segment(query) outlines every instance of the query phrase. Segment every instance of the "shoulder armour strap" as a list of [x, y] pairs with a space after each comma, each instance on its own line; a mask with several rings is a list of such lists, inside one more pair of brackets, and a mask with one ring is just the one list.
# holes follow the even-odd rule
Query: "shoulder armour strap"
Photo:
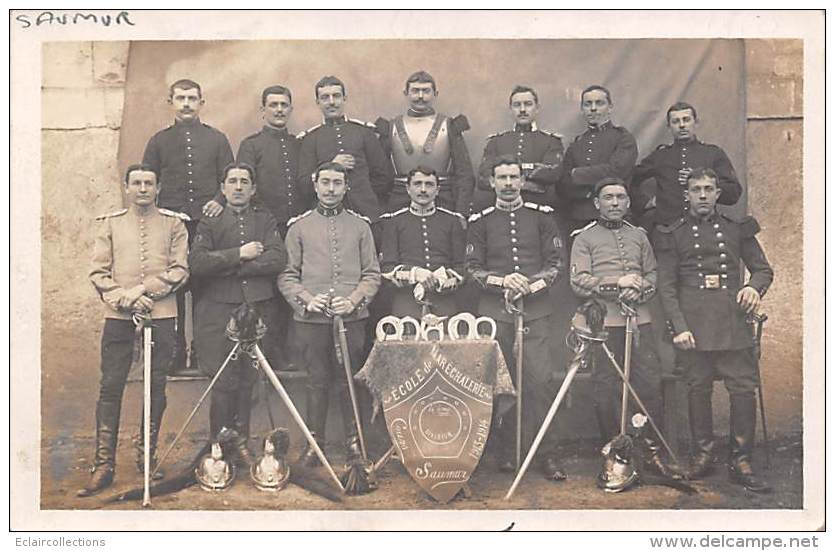
[[302, 138], [316, 130], [322, 126], [322, 124], [318, 124], [306, 130], [299, 133], [296, 137], [298, 139], [302, 139]]
[[495, 210], [495, 206], [491, 206], [486, 208], [479, 213], [475, 213], [470, 216], [468, 220], [469, 222], [473, 222], [491, 213]]
[[96, 220], [103, 220], [114, 217], [122, 216], [128, 212], [128, 208], [125, 208], [109, 213], [101, 215], [95, 217]]
[[374, 124], [369, 122], [363, 121], [358, 119], [348, 118], [347, 120], [350, 122], [360, 125], [364, 126], [373, 130], [376, 130], [377, 128]]
[[381, 214], [380, 217], [382, 219], [387, 219], [392, 218], [408, 211], [408, 207], [404, 207], [398, 210], [386, 213]]
[[593, 221], [581, 228], [577, 229], [572, 232], [571, 232], [570, 236], [573, 237], [597, 225], [597, 221]]

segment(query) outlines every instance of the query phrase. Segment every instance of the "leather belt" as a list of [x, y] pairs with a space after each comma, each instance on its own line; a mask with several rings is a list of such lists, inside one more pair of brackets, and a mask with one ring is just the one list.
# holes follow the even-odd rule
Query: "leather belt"
[[704, 274], [702, 275], [690, 275], [681, 277], [680, 284], [684, 286], [693, 287], [705, 290], [718, 290], [737, 289], [739, 284], [735, 281], [729, 282], [728, 274]]

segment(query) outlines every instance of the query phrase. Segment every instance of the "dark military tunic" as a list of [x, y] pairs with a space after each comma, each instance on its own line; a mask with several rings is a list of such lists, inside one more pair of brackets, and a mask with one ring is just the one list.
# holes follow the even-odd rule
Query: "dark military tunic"
[[[201, 356], [200, 366], [206, 373], [215, 374], [234, 344], [225, 336], [225, 329], [233, 311], [244, 302], [252, 304], [260, 311], [266, 309], [266, 304], [274, 295], [274, 279], [286, 264], [286, 252], [274, 219], [268, 211], [249, 207], [239, 213], [228, 207], [217, 217], [206, 217], [200, 221], [190, 255], [193, 277], [201, 281], [201, 289], [194, 308], [197, 345]], [[242, 368], [225, 371], [218, 384], [218, 388], [226, 390], [234, 388], [243, 376], [249, 384], [253, 381], [252, 368], [241, 372]], [[264, 247], [262, 254], [252, 260], [241, 260], [239, 247], [253, 241], [260, 241]]]
[[670, 145], [661, 145], [634, 169], [630, 192], [633, 197], [633, 212], [640, 214], [651, 197], [641, 192], [641, 184], [649, 178], [654, 178], [656, 182], [656, 210], [653, 221], [662, 224], [669, 224], [682, 216], [689, 209], [686, 174], [697, 168], [711, 168], [716, 172], [718, 179], [717, 184], [721, 192], [718, 202], [725, 205], [734, 205], [741, 196], [742, 188], [730, 160], [720, 147], [695, 140], [688, 141], [677, 141]]
[[536, 292], [523, 298], [525, 320], [533, 320], [550, 315], [552, 307], [547, 290], [563, 271], [562, 241], [559, 237], [553, 210], [549, 206], [521, 202], [510, 211], [497, 207], [490, 207], [470, 217], [467, 238], [466, 257], [468, 273], [484, 291], [480, 298], [479, 313], [507, 323], [513, 322], [513, 316], [505, 311], [503, 277], [515, 271], [528, 277]]
[[375, 124], [380, 136], [381, 145], [391, 158], [396, 173], [393, 186], [388, 196], [388, 209], [392, 211], [409, 206], [410, 200], [405, 188], [409, 172], [419, 166], [434, 169], [438, 174], [439, 193], [436, 204], [465, 215], [469, 214], [475, 182], [472, 165], [463, 134], [470, 126], [465, 116], [461, 115], [451, 118], [441, 114], [432, 113], [424, 116], [400, 116], [390, 121], [382, 118], [378, 119]]
[[157, 172], [161, 186], [158, 201], [159, 206], [188, 214], [191, 219], [197, 221], [202, 217], [202, 208], [209, 201], [213, 199], [223, 203], [224, 199], [219, 190], [224, 168], [233, 161], [233, 154], [227, 138], [223, 133], [197, 120], [178, 122], [158, 132], [148, 141], [143, 157], [143, 163], [148, 164]]
[[[388, 273], [402, 285], [394, 293], [392, 313], [398, 316], [410, 315], [419, 319], [421, 310], [415, 301], [413, 293], [413, 281], [409, 280], [411, 268], [418, 267], [434, 271], [441, 267], [451, 271], [461, 282], [465, 274], [465, 246], [466, 236], [464, 218], [459, 214], [440, 207], [433, 207], [427, 211], [420, 213], [411, 208], [406, 208], [381, 216], [382, 235], [382, 252], [381, 271]], [[440, 294], [428, 291], [425, 298], [431, 303], [431, 311], [438, 315], [453, 315], [457, 310], [454, 292]]]
[[391, 163], [383, 149], [372, 124], [342, 117], [337, 119], [328, 119], [322, 124], [300, 134], [298, 138], [302, 140], [298, 168], [298, 189], [306, 199], [308, 208], [313, 205], [315, 195], [311, 177], [320, 164], [331, 161], [339, 154], [351, 154], [355, 160], [355, 168], [348, 173], [349, 191], [346, 196], [346, 206], [375, 221], [382, 212], [379, 197], [384, 197], [391, 185], [393, 177]]
[[[756, 237], [760, 226], [752, 216], [737, 220], [724, 214], [714, 213], [706, 221], [689, 213], [669, 226], [657, 226], [654, 239], [659, 268], [659, 290], [664, 310], [675, 334], [689, 331], [693, 333], [698, 351], [716, 351], [748, 348], [752, 346], [752, 333], [745, 314], [736, 302], [737, 293], [744, 286], [750, 286], [763, 296], [772, 282], [773, 272]], [[743, 264], [751, 274], [747, 282], [743, 282], [741, 271]]]
[[257, 191], [256, 199], [270, 210], [276, 220], [280, 233], [285, 234], [287, 220], [307, 210], [305, 199], [297, 188], [297, 171], [300, 143], [286, 128], [280, 129], [265, 125], [261, 131], [246, 138], [242, 141], [238, 151], [237, 161], [249, 164], [256, 170], [255, 180]]
[[[495, 193], [489, 183], [493, 165], [500, 156], [513, 156], [521, 163], [522, 171], [526, 178], [522, 193], [522, 200], [552, 206], [556, 205], [556, 189], [564, 154], [563, 142], [560, 135], [537, 128], [536, 122], [530, 125], [517, 125], [511, 130], [489, 136], [478, 171], [478, 190], [476, 194], [475, 207], [479, 211], [486, 207], [495, 203]], [[536, 177], [531, 177], [536, 162], [548, 166], [538, 171]]]
[[600, 127], [590, 127], [582, 134], [576, 137], [565, 153], [559, 191], [568, 202], [567, 213], [575, 222], [586, 222], [597, 218], [597, 212], [593, 204], [593, 186], [604, 177], [617, 177], [628, 182], [638, 155], [637, 142], [628, 130], [608, 122]]

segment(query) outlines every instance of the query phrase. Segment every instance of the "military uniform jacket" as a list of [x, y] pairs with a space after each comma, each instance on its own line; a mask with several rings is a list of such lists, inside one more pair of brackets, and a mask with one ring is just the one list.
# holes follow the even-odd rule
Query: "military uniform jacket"
[[[200, 297], [216, 302], [238, 304], [245, 302], [253, 303], [274, 297], [273, 280], [286, 266], [286, 253], [273, 216], [268, 211], [250, 207], [238, 212], [228, 206], [218, 217], [206, 217], [200, 221], [190, 255], [193, 278], [201, 280]], [[240, 256], [240, 246], [253, 241], [260, 241], [264, 247], [262, 254], [252, 260], [242, 260]]]
[[491, 317], [499, 321], [512, 322], [514, 317], [505, 310], [503, 280], [504, 276], [516, 271], [528, 277], [534, 292], [524, 298], [524, 318], [530, 320], [537, 319], [551, 314], [552, 308], [547, 290], [563, 272], [563, 246], [558, 234], [556, 220], [550, 207], [529, 203], [520, 204], [511, 211], [490, 207], [470, 217], [467, 236], [466, 257], [468, 273], [484, 291], [481, 295], [479, 303], [479, 314]]
[[144, 152], [143, 163], [150, 165], [157, 173], [161, 185], [158, 201], [159, 206], [188, 214], [192, 220], [199, 220], [202, 216], [202, 207], [209, 201], [214, 199], [222, 203], [226, 203], [218, 188], [223, 176], [223, 169], [233, 161], [233, 154], [227, 138], [223, 133], [197, 120], [187, 122], [178, 122], [156, 133], [149, 141]]
[[236, 161], [248, 164], [255, 169], [255, 181], [257, 185], [257, 192], [254, 200], [264, 205], [275, 217], [279, 230], [283, 234], [289, 219], [307, 210], [306, 200], [297, 188], [297, 171], [300, 143], [286, 128], [280, 129], [265, 125], [261, 131], [246, 138], [241, 142]]
[[[654, 235], [655, 250], [659, 265], [659, 290], [664, 310], [675, 334], [689, 331], [693, 333], [698, 351], [741, 349], [752, 346], [752, 334], [745, 315], [736, 302], [737, 293], [743, 285], [755, 288], [762, 297], [772, 282], [773, 272], [755, 236], [759, 230], [758, 222], [751, 216], [737, 220], [723, 214], [715, 213], [705, 221], [689, 214], [668, 226], [658, 226]], [[748, 281], [743, 284], [741, 269], [743, 263], [750, 273]]]
[[594, 297], [602, 299], [607, 308], [605, 326], [625, 326], [626, 320], [617, 301], [619, 290], [617, 283], [623, 275], [634, 274], [640, 276], [641, 295], [637, 302], [637, 323], [642, 324], [651, 322], [650, 312], [645, 303], [655, 294], [657, 281], [657, 270], [656, 259], [645, 231], [626, 222], [613, 222], [601, 219], [573, 233], [575, 237], [571, 250], [571, 267], [570, 284], [576, 295], [585, 298]]
[[346, 205], [373, 221], [377, 220], [382, 211], [379, 198], [385, 195], [391, 185], [393, 174], [390, 160], [383, 150], [372, 124], [343, 118], [329, 119], [322, 124], [298, 135], [301, 142], [298, 171], [298, 187], [307, 199], [307, 208], [315, 202], [312, 175], [321, 163], [332, 161], [338, 154], [349, 154], [354, 156], [356, 166], [348, 174], [349, 191], [346, 197]]
[[[495, 203], [495, 193], [489, 184], [493, 165], [500, 156], [515, 156], [522, 165], [522, 172], [527, 177], [522, 192], [523, 200], [551, 206], [556, 205], [556, 188], [564, 155], [564, 149], [561, 136], [537, 128], [536, 123], [529, 125], [517, 125], [511, 130], [489, 136], [479, 167], [479, 176], [478, 185], [480, 190], [489, 192], [491, 203]], [[537, 172], [536, 177], [530, 177], [535, 162], [549, 166]]]
[[142, 213], [132, 207], [98, 218], [89, 278], [105, 305], [105, 318], [131, 319], [132, 311], [119, 309], [118, 300], [130, 289], [141, 283], [145, 288], [145, 295], [153, 300], [152, 318], [172, 318], [177, 316], [177, 304], [173, 292], [188, 280], [188, 235], [181, 214], [153, 207]]
[[[396, 291], [394, 310], [398, 311], [398, 303], [405, 302], [411, 306], [414, 302], [412, 287], [407, 280], [410, 270], [415, 267], [423, 268], [433, 271], [441, 267], [452, 270], [462, 281], [466, 273], [465, 262], [465, 244], [466, 240], [465, 221], [460, 214], [438, 207], [427, 213], [419, 214], [411, 208], [405, 208], [393, 213], [387, 213], [381, 216], [382, 243], [381, 248], [381, 268], [384, 273], [388, 273], [396, 269], [395, 277], [404, 282], [404, 286]], [[434, 304], [442, 302], [455, 303], [452, 294], [427, 293], [427, 299]]]
[[467, 216], [470, 210], [475, 182], [472, 163], [463, 135], [470, 127], [466, 117], [462, 114], [451, 118], [439, 113], [432, 118], [435, 124], [429, 125], [428, 119], [425, 126], [431, 126], [423, 142], [408, 134], [407, 122], [427, 119], [431, 117], [397, 117], [390, 121], [379, 117], [375, 123], [383, 149], [391, 159], [396, 173], [393, 186], [388, 192], [391, 198], [390, 205], [398, 209], [409, 204], [410, 200], [405, 190], [406, 179], [410, 171], [418, 166], [436, 169], [439, 177], [439, 193], [436, 203]]
[[697, 140], [687, 142], [677, 141], [670, 145], [661, 145], [635, 168], [630, 191], [633, 196], [633, 211], [639, 214], [650, 199], [648, 195], [640, 193], [641, 183], [650, 178], [654, 178], [657, 184], [655, 221], [662, 224], [668, 224], [681, 217], [688, 208], [687, 183], [679, 171], [683, 169], [710, 168], [716, 172], [718, 179], [717, 185], [721, 190], [718, 203], [728, 205], [735, 204], [741, 196], [742, 188], [730, 160], [722, 149], [715, 145], [707, 144]]
[[593, 204], [593, 186], [604, 177], [618, 177], [628, 183], [638, 155], [638, 149], [635, 139], [627, 129], [608, 123], [596, 128], [589, 127], [584, 133], [576, 137], [566, 151], [558, 193], [562, 194], [569, 203], [570, 216], [575, 220], [592, 220], [598, 216]]
[[287, 268], [278, 276], [278, 288], [294, 310], [294, 320], [315, 323], [331, 323], [331, 319], [322, 314], [307, 312], [305, 307], [315, 295], [323, 292], [348, 298], [357, 306], [347, 320], [363, 319], [368, 316], [367, 306], [378, 290], [382, 279], [369, 220], [340, 206], [331, 210], [320, 206], [291, 220], [285, 241], [288, 257]]

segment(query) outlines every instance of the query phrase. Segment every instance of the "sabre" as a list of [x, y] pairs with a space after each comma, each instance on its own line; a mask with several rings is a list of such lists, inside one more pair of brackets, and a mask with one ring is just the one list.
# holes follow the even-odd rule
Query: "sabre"
[[524, 462], [519, 469], [513, 482], [504, 499], [509, 500], [514, 493], [519, 483], [526, 472], [539, 446], [570, 387], [571, 383], [582, 363], [580, 359], [585, 352], [585, 347], [589, 345], [584, 344], [582, 349], [577, 352], [564, 380], [525, 458]]
[[338, 338], [336, 345], [337, 355], [345, 370], [346, 374], [348, 388], [359, 440], [363, 460], [367, 460], [367, 454], [359, 407], [355, 388], [353, 382], [353, 375], [346, 336], [347, 330], [340, 315], [334, 315], [334, 328]]
[[635, 313], [637, 313], [628, 305], [621, 301], [621, 307], [626, 313], [625, 341], [624, 354], [624, 366], [623, 368], [625, 376], [622, 391], [621, 416], [620, 425], [620, 435], [626, 434], [626, 429], [628, 410], [628, 391], [627, 386], [630, 376], [631, 361]]
[[644, 415], [645, 415], [667, 451], [674, 462], [678, 463], [678, 459], [673, 451], [635, 390], [629, 381], [627, 377], [618, 364], [613, 354], [605, 342], [601, 342], [603, 349], [607, 355], [613, 367], [621, 378], [629, 392], [638, 405]]
[[219, 369], [216, 373], [200, 398], [176, 435], [174, 439], [162, 455], [151, 475], [152, 476], [156, 473], [174, 448], [192, 420], [217, 381], [225, 369], [240, 347], [240, 343], [236, 342], [234, 346]]
[[273, 371], [270, 365], [256, 342], [252, 346], [260, 367], [266, 375], [282, 399], [285, 405], [319, 459], [326, 468], [329, 474], [339, 489], [344, 493], [345, 489], [316, 441], [280, 381]]
[[759, 361], [761, 357], [761, 342], [763, 325], [768, 318], [767, 314], [754, 314], [752, 317], [756, 324], [755, 339], [755, 347], [757, 362], [758, 388], [757, 388], [759, 401], [761, 421], [763, 432], [763, 437], [765, 449], [766, 467], [769, 470], [771, 466], [770, 449], [770, 444], [766, 421], [766, 417]]
[[151, 477], [150, 468], [151, 400], [151, 392], [152, 336], [151, 318], [144, 318], [141, 322], [143, 329], [143, 422], [143, 448], [144, 456], [143, 460], [144, 488], [142, 506], [148, 508], [151, 504], [150, 499], [150, 481]]
[[522, 403], [523, 381], [523, 352], [524, 334], [525, 330], [524, 326], [523, 309], [524, 308], [523, 299], [519, 297], [519, 307], [510, 306], [514, 312], [515, 330], [515, 338], [514, 349], [516, 357], [517, 400], [516, 407], [516, 441], [515, 456], [517, 471], [521, 464], [522, 442]]

